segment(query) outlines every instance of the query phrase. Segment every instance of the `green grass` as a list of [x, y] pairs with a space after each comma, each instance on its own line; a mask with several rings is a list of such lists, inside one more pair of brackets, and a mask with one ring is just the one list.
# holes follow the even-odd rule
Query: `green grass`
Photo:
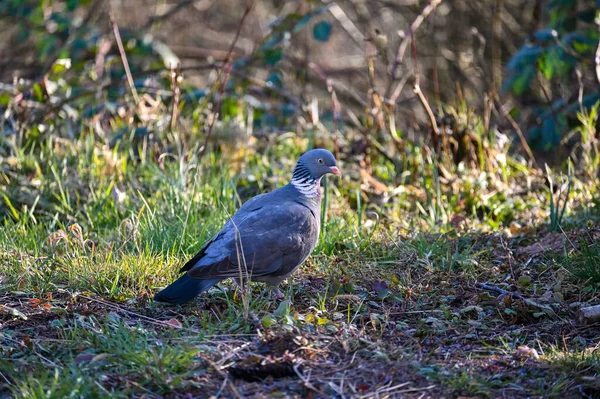
[[[145, 329], [142, 325], [129, 325], [114, 314], [109, 314], [103, 321], [91, 316], [78, 318], [56, 328], [58, 337], [55, 342], [36, 350], [34, 342], [32, 350], [16, 361], [24, 361], [48, 363], [46, 370], [38, 370], [26, 375], [13, 389], [17, 397], [59, 398], [72, 396], [79, 397], [105, 397], [109, 395], [117, 397], [127, 397], [133, 393], [146, 390], [155, 394], [165, 394], [177, 388], [185, 388], [190, 385], [187, 381], [202, 362], [198, 359], [199, 347], [202, 340], [194, 336], [174, 337]], [[115, 387], [106, 387], [100, 383], [111, 380]], [[168, 341], [163, 338], [175, 339], [176, 345], [167, 345]], [[128, 384], [126, 379], [131, 379], [133, 383]], [[123, 381], [119, 376], [128, 376]]]
[[[234, 389], [225, 378], [229, 367], [255, 367], [262, 364], [300, 362], [315, 376], [312, 385], [292, 385], [289, 392], [277, 385], [264, 386], [264, 395], [322, 393], [335, 395], [330, 378], [342, 377], [329, 366], [363, 364], [367, 369], [348, 368], [358, 392], [377, 392], [386, 386], [375, 373], [391, 373], [393, 379], [413, 381], [413, 389], [430, 386], [433, 393], [492, 396], [519, 391], [540, 396], [546, 381], [555, 381], [554, 392], [577, 389], [574, 384], [559, 384], [570, 376], [568, 368], [532, 367], [533, 383], [519, 373], [527, 361], [509, 362], [516, 347], [541, 341], [550, 345], [560, 342], [555, 322], [570, 325], [569, 303], [594, 300], [594, 290], [582, 294], [566, 280], [560, 289], [563, 303], [554, 303], [559, 319], [551, 319], [515, 299], [511, 304], [475, 287], [475, 282], [486, 282], [535, 300], [550, 287], [555, 287], [560, 276], [541, 267], [542, 260], [527, 264], [517, 256], [520, 248], [542, 236], [549, 213], [544, 189], [509, 195], [493, 187], [514, 190], [529, 177], [527, 168], [512, 160], [497, 175], [457, 168], [454, 182], [441, 177], [439, 164], [410, 148], [399, 187], [391, 165], [375, 164], [374, 175], [396, 193], [382, 198], [361, 183], [358, 169], [349, 157], [341, 165], [345, 177], [328, 180], [324, 230], [313, 256], [283, 289], [291, 302], [272, 302], [263, 295], [261, 284], [253, 284], [247, 293], [239, 292], [231, 282], [223, 282], [190, 305], [170, 307], [153, 303], [152, 295], [175, 278], [178, 270], [247, 198], [287, 183], [294, 160], [302, 151], [300, 141], [290, 139], [253, 151], [237, 153], [208, 152], [201, 165], [193, 152], [170, 157], [161, 163], [151, 149], [143, 156], [130, 144], [110, 151], [88, 134], [66, 145], [47, 142], [12, 153], [0, 170], [0, 304], [2, 311], [0, 342], [0, 395], [26, 398], [180, 396], [222, 392], [252, 396], [250, 385], [237, 381]], [[579, 212], [567, 207], [562, 225], [597, 231], [595, 203], [583, 200], [597, 188], [574, 185], [571, 196], [585, 204]], [[516, 286], [499, 233], [513, 230], [516, 235], [503, 237], [515, 254], [514, 273], [532, 275], [532, 289]], [[592, 263], [595, 246], [571, 254], [557, 267]], [[541, 227], [528, 231], [513, 222], [523, 219]], [[466, 218], [467, 230], [452, 224], [456, 214]], [[502, 378], [495, 374], [486, 364], [496, 364], [503, 369]], [[467, 346], [486, 355], [471, 356], [460, 349]], [[515, 337], [509, 334], [517, 324], [524, 330]], [[585, 336], [590, 346], [598, 340]]]
[[[575, 252], [570, 256], [566, 257], [565, 262], [565, 267], [577, 278], [591, 288], [596, 288], [600, 287], [600, 250], [597, 243], [586, 241], [588, 240], [583, 240], [581, 244], [581, 250]], [[585, 237], [589, 240], [591, 237]]]

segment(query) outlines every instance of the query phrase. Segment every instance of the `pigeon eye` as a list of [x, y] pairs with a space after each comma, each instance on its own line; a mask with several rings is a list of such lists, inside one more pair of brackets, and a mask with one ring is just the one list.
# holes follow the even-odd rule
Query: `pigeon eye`
[[318, 163], [321, 164], [325, 163], [324, 162], [323, 159], [318, 159]]

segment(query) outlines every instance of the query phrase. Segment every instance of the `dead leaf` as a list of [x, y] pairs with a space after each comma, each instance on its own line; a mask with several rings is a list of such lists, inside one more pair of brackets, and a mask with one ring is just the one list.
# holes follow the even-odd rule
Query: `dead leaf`
[[41, 302], [40, 299], [34, 298], [30, 299], [29, 298], [28, 303], [32, 306], [30, 307], [35, 308], [39, 307]]
[[172, 327], [177, 328], [179, 329], [183, 327], [181, 323], [181, 322], [174, 318], [170, 318], [166, 323]]
[[537, 242], [525, 247], [519, 249], [517, 254], [531, 257], [532, 256], [536, 256], [548, 251], [549, 252], [560, 252], [563, 250], [564, 242], [567, 238], [561, 233], [550, 233]]
[[539, 355], [536, 350], [525, 345], [520, 345], [517, 349], [514, 354], [515, 357], [525, 359], [530, 358], [539, 359]]

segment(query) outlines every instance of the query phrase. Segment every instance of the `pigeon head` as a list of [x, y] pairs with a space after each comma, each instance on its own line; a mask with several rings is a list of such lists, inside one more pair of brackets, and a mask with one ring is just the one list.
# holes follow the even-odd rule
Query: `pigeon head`
[[314, 149], [307, 152], [300, 157], [293, 174], [296, 175], [296, 171], [301, 172], [308, 177], [317, 180], [321, 179], [324, 175], [331, 173], [339, 176], [342, 174], [336, 165], [336, 161], [334, 156], [330, 151], [323, 149]]
[[311, 198], [320, 196], [319, 188], [321, 178], [325, 175], [331, 173], [340, 176], [342, 172], [337, 168], [335, 158], [332, 153], [324, 149], [314, 149], [307, 152], [299, 158], [292, 177], [291, 184], [302, 194], [307, 197]]

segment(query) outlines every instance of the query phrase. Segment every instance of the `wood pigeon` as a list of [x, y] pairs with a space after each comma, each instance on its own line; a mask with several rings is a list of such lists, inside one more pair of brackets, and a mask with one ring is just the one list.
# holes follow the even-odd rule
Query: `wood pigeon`
[[320, 212], [321, 200], [320, 181], [323, 176], [330, 173], [341, 175], [332, 153], [324, 149], [313, 149], [300, 157], [293, 172], [290, 183], [269, 193], [259, 195], [247, 201], [214, 237], [203, 246], [201, 250], [180, 269], [184, 274], [170, 285], [155, 295], [155, 301], [177, 304], [184, 304], [224, 279], [232, 278], [238, 281], [242, 278], [265, 283], [269, 286], [277, 286], [290, 275], [304, 262], [314, 249], [318, 241], [320, 226]]

